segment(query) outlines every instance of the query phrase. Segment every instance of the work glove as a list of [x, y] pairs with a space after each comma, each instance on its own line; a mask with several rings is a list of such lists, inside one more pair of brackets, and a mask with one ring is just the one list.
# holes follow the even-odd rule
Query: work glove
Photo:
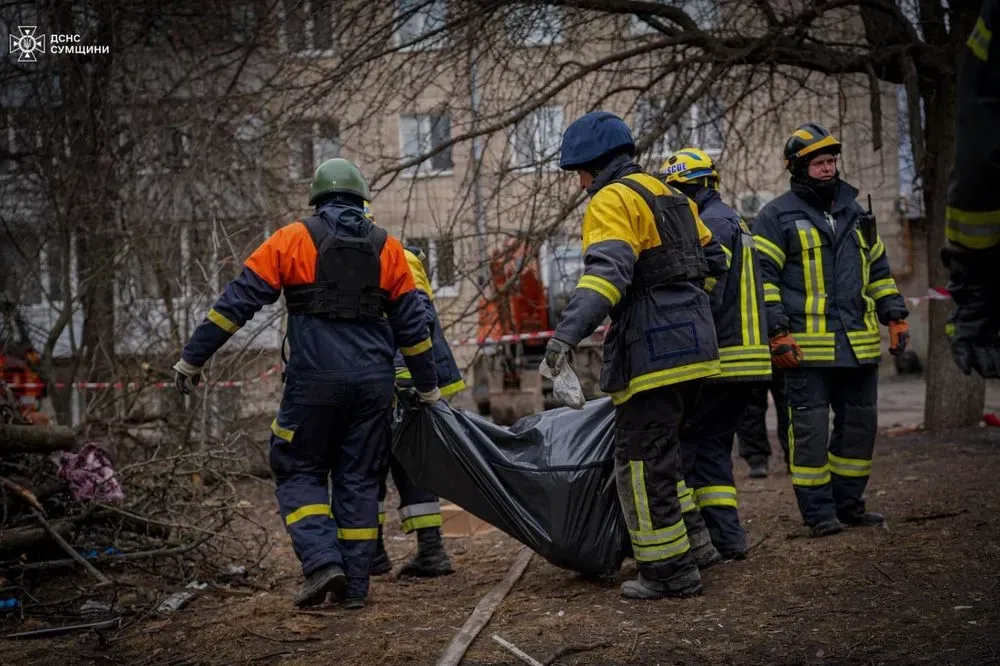
[[182, 359], [173, 366], [175, 373], [175, 387], [181, 394], [188, 395], [192, 393], [194, 387], [198, 385], [201, 377], [202, 367], [191, 364]]
[[946, 330], [951, 343], [953, 358], [961, 370], [967, 375], [976, 370], [983, 378], [1000, 378], [1000, 280], [997, 273], [997, 267], [1000, 263], [1000, 247], [981, 251], [973, 251], [949, 244], [942, 251], [942, 259], [951, 272], [947, 288], [957, 306], [949, 319]]
[[550, 338], [546, 346], [543, 362], [551, 371], [553, 377], [558, 376], [567, 363], [569, 354], [573, 347], [567, 343], [555, 338]]
[[442, 398], [440, 389], [438, 387], [434, 387], [431, 391], [423, 392], [417, 391], [418, 398], [421, 404], [426, 405], [432, 405]]
[[803, 355], [795, 340], [788, 331], [780, 330], [769, 339], [772, 359], [772, 363], [777, 367], [782, 368], [794, 368], [798, 366], [803, 357]]
[[890, 354], [897, 356], [902, 355], [909, 343], [910, 338], [908, 322], [902, 320], [894, 320], [889, 323], [890, 342], [889, 349]]

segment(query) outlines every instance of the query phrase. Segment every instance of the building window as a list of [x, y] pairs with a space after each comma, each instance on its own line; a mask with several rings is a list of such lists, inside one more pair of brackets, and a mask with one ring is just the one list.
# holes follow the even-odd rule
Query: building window
[[268, 10], [267, 0], [242, 0], [233, 3], [228, 7], [229, 19], [229, 27], [230, 39], [235, 43], [239, 44], [260, 43], [267, 39], [268, 35], [265, 28]]
[[[400, 117], [401, 150], [404, 161], [430, 153], [450, 140], [450, 117], [446, 115], [413, 115]], [[407, 175], [432, 175], [450, 172], [453, 167], [452, 150], [450, 146], [436, 153], [418, 165], [406, 170]]]
[[560, 147], [563, 128], [563, 108], [559, 106], [539, 108], [517, 123], [511, 138], [513, 151], [512, 164], [515, 168], [530, 168], [545, 164], [553, 168]]
[[721, 153], [724, 142], [724, 137], [722, 125], [722, 113], [724, 108], [717, 98], [707, 97], [692, 105], [679, 121], [669, 128], [666, 137], [667, 151], [672, 152], [688, 146], [702, 149], [712, 157], [716, 157]]
[[339, 129], [337, 123], [328, 121], [309, 121], [293, 124], [290, 134], [291, 152], [291, 172], [293, 178], [303, 180], [312, 178], [316, 169], [323, 161], [340, 156], [340, 146]]
[[333, 3], [316, 0], [285, 0], [283, 4], [283, 29], [284, 49], [289, 52], [295, 52], [307, 55], [331, 55], [333, 50]]
[[446, 20], [446, 4], [444, 0], [396, 0], [395, 4], [397, 28], [395, 35], [399, 47], [406, 50], [424, 50], [442, 48], [446, 42], [446, 37], [443, 30]]
[[562, 39], [563, 22], [560, 8], [543, 5], [536, 7], [517, 7], [511, 8], [505, 18], [506, 28], [511, 41], [516, 44], [528, 47], [549, 45], [559, 43]]
[[[74, 273], [72, 263], [66, 261], [66, 246], [59, 237], [40, 238], [36, 229], [26, 225], [16, 225], [0, 232], [0, 299], [27, 306], [49, 303], [61, 303], [65, 298], [65, 272], [69, 270], [71, 289]], [[70, 252], [70, 262], [74, 255]]]
[[[668, 0], [652, 0], [660, 4], [667, 5], [685, 11], [701, 30], [709, 30], [719, 25], [719, 13], [718, 0]], [[654, 35], [661, 33], [636, 15], [632, 15], [630, 19], [630, 32], [633, 36]], [[656, 20], [670, 27], [677, 27], [674, 23], [659, 16], [654, 16]]]
[[422, 251], [424, 256], [424, 261], [435, 297], [451, 298], [459, 295], [459, 285], [458, 268], [455, 243], [452, 234], [444, 234], [433, 238], [424, 237], [408, 239], [406, 244], [419, 247]]

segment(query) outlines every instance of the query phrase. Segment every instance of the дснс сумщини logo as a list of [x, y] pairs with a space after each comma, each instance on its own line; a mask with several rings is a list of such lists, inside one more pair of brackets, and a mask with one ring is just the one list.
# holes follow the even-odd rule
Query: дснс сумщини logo
[[18, 62], [37, 62], [36, 53], [45, 53], [46, 49], [45, 42], [45, 35], [36, 35], [37, 26], [17, 26], [18, 34], [9, 34], [10, 54], [19, 53]]

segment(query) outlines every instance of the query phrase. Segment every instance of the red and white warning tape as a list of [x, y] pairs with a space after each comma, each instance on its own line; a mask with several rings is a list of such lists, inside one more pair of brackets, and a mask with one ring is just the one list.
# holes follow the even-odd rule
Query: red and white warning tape
[[[57, 382], [53, 385], [57, 388], [64, 388], [71, 387], [79, 389], [135, 389], [143, 387], [148, 388], [164, 388], [173, 387], [175, 383], [166, 381], [148, 382], [128, 382], [117, 381], [113, 382]], [[257, 376], [240, 380], [230, 380], [207, 382], [208, 385], [219, 388], [235, 388], [250, 384], [259, 382], [280, 371], [280, 366], [276, 365]], [[44, 384], [33, 382], [24, 383], [10, 382], [6, 385], [12, 388], [42, 388]]]
[[[555, 334], [554, 330], [533, 332], [518, 334], [509, 334], [491, 338], [468, 338], [449, 341], [449, 345], [453, 347], [470, 346], [489, 345], [523, 341], [528, 340], [538, 340], [550, 338]], [[594, 333], [595, 336], [602, 335], [606, 330], [607, 326], [600, 326]]]

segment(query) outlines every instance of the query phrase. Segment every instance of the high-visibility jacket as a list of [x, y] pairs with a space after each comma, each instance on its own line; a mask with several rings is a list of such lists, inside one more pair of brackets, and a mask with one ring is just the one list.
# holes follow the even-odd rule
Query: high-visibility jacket
[[[420, 391], [430, 391], [437, 383], [426, 309], [421, 301], [399, 240], [388, 235], [379, 254], [379, 287], [385, 298], [385, 316], [374, 319], [345, 320], [309, 314], [288, 315], [287, 332], [290, 354], [286, 370], [288, 381], [286, 393], [296, 385], [311, 385], [342, 381], [362, 382], [393, 379], [396, 349], [401, 351]], [[316, 284], [317, 248], [305, 223], [297, 221], [278, 230], [256, 249], [246, 261], [240, 275], [228, 285], [184, 349], [183, 360], [200, 367], [264, 305], [274, 303], [287, 286]], [[330, 234], [351, 239], [368, 238], [372, 225], [361, 207], [345, 199], [336, 198], [317, 210], [316, 215], [325, 223]], [[299, 398], [307, 401], [310, 396], [305, 391]]]
[[1000, 26], [1000, 0], [987, 0], [969, 38], [957, 79], [956, 100], [956, 160], [951, 175], [946, 214], [946, 235], [948, 240], [972, 250], [983, 250], [1000, 246], [1000, 117], [1000, 37], [995, 41], [991, 38]]
[[878, 235], [871, 244], [857, 224], [864, 211], [856, 201], [859, 191], [842, 180], [837, 187], [830, 212], [824, 212], [818, 199], [808, 188], [794, 184], [792, 189], [765, 205], [754, 222], [754, 240], [760, 253], [770, 334], [780, 327], [791, 332], [803, 353], [802, 365], [844, 367], [880, 363], [881, 342], [878, 324], [907, 318], [908, 310], [892, 276], [884, 244]]
[[718, 347], [708, 295], [701, 280], [679, 280], [649, 285], [633, 284], [639, 262], [663, 244], [654, 213], [641, 195], [619, 179], [632, 179], [656, 197], [668, 197], [672, 203], [667, 224], [695, 226], [691, 234], [705, 247], [709, 276], [725, 273], [725, 256], [700, 218], [695, 204], [674, 188], [645, 173], [632, 162], [624, 162], [606, 169], [590, 189], [592, 197], [583, 217], [582, 234], [585, 268], [553, 336], [574, 346], [593, 332], [610, 313], [612, 323], [605, 337], [600, 387], [619, 405], [638, 392], [719, 374], [720, 370]]
[[[439, 390], [444, 398], [452, 396], [465, 388], [464, 379], [446, 339], [433, 302], [434, 298], [433, 291], [423, 263], [417, 254], [409, 248], [404, 248], [405, 257], [414, 279], [418, 295], [427, 311], [431, 324], [432, 352]], [[407, 367], [401, 354], [396, 355], [396, 380], [412, 380], [412, 375]]]
[[721, 373], [712, 380], [768, 381], [771, 376], [771, 358], [767, 335], [767, 317], [759, 255], [749, 229], [739, 214], [723, 202], [718, 190], [703, 187], [693, 198], [698, 207], [700, 216], [726, 254], [730, 265], [727, 273], [720, 278], [711, 291], [711, 303], [719, 345]]

